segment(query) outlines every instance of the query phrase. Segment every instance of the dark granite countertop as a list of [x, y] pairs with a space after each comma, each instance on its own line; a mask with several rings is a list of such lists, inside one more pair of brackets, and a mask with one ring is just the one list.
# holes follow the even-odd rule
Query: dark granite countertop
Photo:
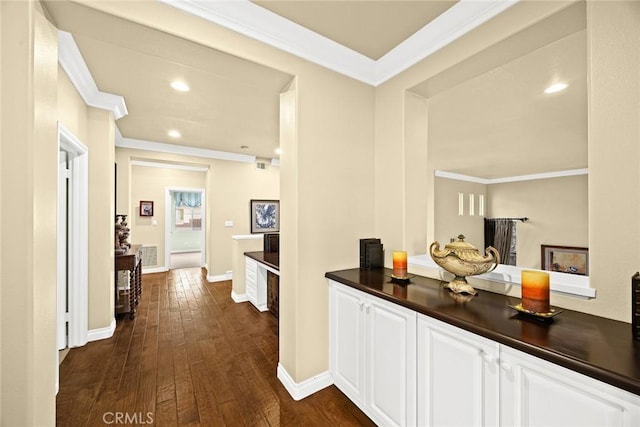
[[633, 340], [631, 324], [570, 310], [563, 309], [552, 321], [541, 321], [519, 313], [508, 307], [520, 303], [520, 299], [480, 290], [476, 297], [456, 295], [443, 288], [440, 280], [418, 276], [412, 277], [408, 286], [391, 283], [391, 269], [370, 270], [350, 269], [326, 273], [324, 277], [409, 308], [426, 315], [578, 372], [636, 394], [640, 396], [640, 341]]
[[252, 252], [245, 252], [244, 255], [249, 257], [278, 271], [279, 271], [279, 252], [271, 252], [256, 251]]

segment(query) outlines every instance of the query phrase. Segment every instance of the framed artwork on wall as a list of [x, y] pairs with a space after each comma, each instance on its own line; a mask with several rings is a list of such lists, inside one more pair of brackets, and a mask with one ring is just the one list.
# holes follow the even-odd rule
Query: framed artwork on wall
[[140, 216], [153, 216], [154, 214], [154, 202], [152, 201], [140, 201], [139, 212]]
[[252, 199], [250, 202], [250, 216], [251, 234], [262, 233], [279, 232], [280, 219], [279, 200], [256, 200]]
[[552, 271], [589, 276], [589, 263], [588, 248], [580, 247], [563, 246], [541, 245], [541, 265], [543, 270]]

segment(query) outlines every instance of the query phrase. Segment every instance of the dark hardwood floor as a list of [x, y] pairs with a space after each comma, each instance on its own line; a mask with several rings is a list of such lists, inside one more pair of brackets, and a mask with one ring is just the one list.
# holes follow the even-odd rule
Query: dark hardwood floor
[[294, 401], [276, 377], [278, 357], [278, 321], [268, 312], [260, 313], [248, 303], [235, 304], [230, 298], [231, 282], [207, 283], [200, 268], [144, 275], [142, 297], [136, 319], [118, 318], [116, 332], [110, 339], [92, 342], [83, 347], [70, 350], [60, 367], [60, 388], [57, 398], [57, 426], [88, 426], [129, 424], [167, 426], [197, 425], [206, 426], [299, 426], [340, 426], [373, 425], [371, 421], [333, 385], [298, 402]]

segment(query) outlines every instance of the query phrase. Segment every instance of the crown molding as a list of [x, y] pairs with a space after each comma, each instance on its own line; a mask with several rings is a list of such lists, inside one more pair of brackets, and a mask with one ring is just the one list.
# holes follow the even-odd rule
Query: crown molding
[[254, 156], [200, 148], [171, 144], [143, 140], [127, 138], [123, 138], [117, 129], [115, 143], [116, 147], [158, 152], [172, 154], [198, 157], [221, 160], [226, 160], [247, 163], [252, 163], [256, 161], [256, 157]]
[[223, 1], [171, 0], [158, 0], [180, 10], [254, 39], [304, 59], [366, 83], [371, 84], [375, 81], [375, 61], [357, 52], [305, 28], [247, 0]]
[[488, 185], [523, 181], [527, 181], [545, 179], [564, 177], [582, 175], [588, 175], [588, 171], [587, 167], [582, 169], [577, 169], [567, 170], [525, 175], [488, 179], [466, 175], [439, 170], [435, 170], [435, 176], [445, 178], [481, 184]]
[[124, 98], [121, 96], [99, 91], [73, 37], [70, 33], [58, 30], [58, 43], [59, 47], [58, 56], [58, 61], [70, 79], [72, 83], [86, 104], [92, 107], [112, 111], [116, 120], [126, 116], [128, 113]]
[[197, 172], [207, 172], [210, 168], [206, 166], [201, 166], [185, 165], [183, 164], [151, 161], [131, 160], [130, 165], [135, 166], [151, 167], [167, 169], [185, 170]]
[[375, 80], [373, 85], [377, 86], [385, 82], [441, 49], [472, 30], [516, 4], [519, 0], [480, 1], [474, 0], [461, 0], [453, 6], [382, 57], [375, 64]]
[[157, 0], [177, 9], [201, 18], [337, 72], [373, 86], [378, 86], [408, 68], [517, 3], [520, 0], [461, 0], [444, 13], [376, 61], [282, 17], [247, 0], [224, 1], [174, 0]]

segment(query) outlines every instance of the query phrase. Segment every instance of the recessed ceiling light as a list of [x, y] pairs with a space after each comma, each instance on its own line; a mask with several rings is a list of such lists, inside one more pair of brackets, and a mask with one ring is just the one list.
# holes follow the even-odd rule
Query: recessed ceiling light
[[544, 93], [549, 94], [559, 92], [567, 88], [569, 84], [564, 83], [560, 82], [562, 83], [557, 83], [552, 85], [548, 87], [544, 90]]
[[245, 145], [243, 145], [239, 148], [241, 148], [241, 150], [245, 150], [245, 151], [249, 149], [249, 147]]
[[190, 88], [185, 82], [181, 81], [174, 81], [171, 83], [171, 87], [177, 91], [184, 92], [186, 92], [190, 90]]
[[275, 151], [275, 153], [279, 155], [281, 154], [281, 150], [280, 148], [276, 148]]
[[181, 137], [181, 133], [179, 131], [175, 130], [170, 130], [169, 132], [168, 130], [168, 135], [173, 138], [177, 138]]

